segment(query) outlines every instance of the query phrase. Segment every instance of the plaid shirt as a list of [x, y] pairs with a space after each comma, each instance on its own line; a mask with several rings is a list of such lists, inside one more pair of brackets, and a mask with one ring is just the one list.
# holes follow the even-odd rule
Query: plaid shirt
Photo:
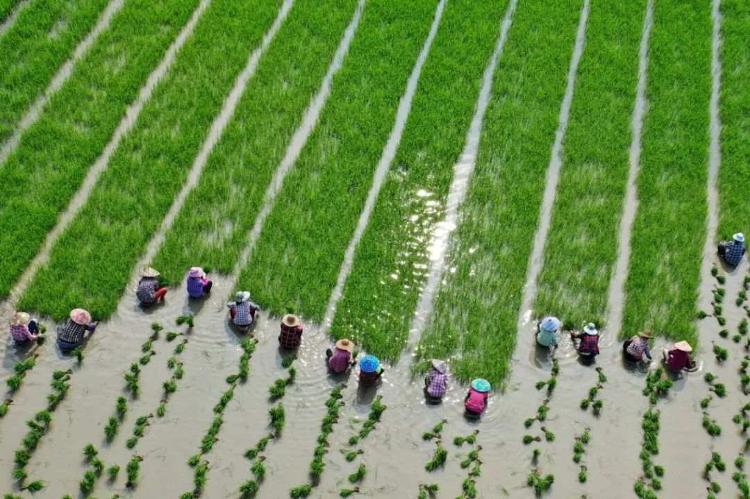
[[137, 291], [136, 292], [136, 296], [139, 301], [143, 303], [152, 303], [156, 301], [155, 295], [159, 284], [158, 280], [155, 278], [147, 277], [143, 277], [139, 282]]
[[87, 327], [76, 323], [69, 319], [66, 323], [58, 328], [57, 339], [65, 342], [75, 344], [81, 344], [83, 341]]
[[725, 251], [724, 260], [729, 264], [734, 266], [738, 265], [742, 258], [745, 252], [744, 244], [734, 241], [727, 245]]
[[283, 348], [288, 349], [294, 349], [298, 348], [301, 342], [301, 338], [303, 331], [303, 326], [301, 325], [291, 328], [283, 324], [282, 323], [279, 339], [280, 344]]
[[14, 341], [19, 343], [23, 343], [27, 341], [36, 338], [31, 333], [26, 325], [21, 324], [17, 325], [10, 325], [10, 333]]
[[234, 311], [233, 323], [238, 326], [248, 326], [252, 324], [254, 315], [259, 308], [255, 303], [248, 301], [237, 304], [237, 303], [230, 305], [230, 309]]
[[599, 335], [590, 335], [584, 334], [581, 339], [578, 349], [581, 353], [598, 355], [600, 353], [598, 345], [599, 341]]
[[427, 385], [426, 390], [429, 396], [435, 398], [441, 398], [446, 394], [448, 380], [448, 376], [433, 369], [427, 377]]

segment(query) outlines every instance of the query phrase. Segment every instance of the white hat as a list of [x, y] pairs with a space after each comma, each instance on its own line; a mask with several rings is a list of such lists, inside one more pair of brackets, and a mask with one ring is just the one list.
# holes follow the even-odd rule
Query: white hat
[[144, 277], [151, 278], [155, 278], [160, 276], [160, 273], [155, 269], [153, 267], [147, 266], [142, 271], [142, 276]]
[[13, 317], [12, 324], [13, 325], [28, 325], [31, 319], [29, 314], [25, 312], [16, 312]]
[[543, 319], [540, 324], [540, 328], [545, 331], [552, 332], [556, 332], [561, 326], [560, 320], [555, 317], [550, 316]]
[[240, 291], [236, 293], [235, 301], [238, 303], [247, 302], [250, 298], [250, 293], [247, 291]]
[[674, 344], [674, 348], [681, 351], [689, 353], [692, 352], [692, 348], [688, 342], [685, 341], [681, 341]]
[[745, 238], [743, 233], [737, 233], [733, 235], [733, 240], [739, 243], [743, 243], [745, 242]]
[[593, 323], [588, 323], [583, 329], [584, 334], [591, 335], [595, 336], [599, 334], [595, 324]]
[[431, 365], [433, 369], [442, 374], [445, 374], [447, 367], [446, 363], [444, 361], [437, 359], [432, 359], [431, 361]]

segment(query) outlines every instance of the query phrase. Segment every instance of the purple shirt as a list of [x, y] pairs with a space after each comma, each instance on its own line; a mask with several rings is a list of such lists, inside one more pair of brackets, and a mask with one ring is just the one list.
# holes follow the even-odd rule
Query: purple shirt
[[200, 298], [204, 296], [204, 286], [207, 282], [207, 279], [201, 278], [189, 277], [187, 280], [187, 292], [190, 297], [195, 298]]
[[156, 300], [156, 293], [159, 283], [156, 278], [144, 277], [139, 282], [138, 287], [136, 292], [136, 296], [141, 303], [154, 303]]
[[23, 343], [30, 340], [33, 340], [37, 337], [31, 333], [26, 325], [10, 325], [10, 333], [14, 341], [18, 343]]
[[429, 396], [435, 398], [441, 398], [446, 394], [448, 380], [448, 376], [433, 369], [427, 377], [427, 384], [426, 391]]
[[330, 370], [335, 373], [342, 373], [346, 371], [349, 367], [351, 357], [351, 353], [349, 351], [336, 348], [333, 354], [330, 358], [328, 362]]

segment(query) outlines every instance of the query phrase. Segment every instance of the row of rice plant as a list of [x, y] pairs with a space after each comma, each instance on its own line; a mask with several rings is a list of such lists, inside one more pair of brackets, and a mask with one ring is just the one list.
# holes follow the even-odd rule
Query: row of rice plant
[[432, 456], [425, 466], [426, 471], [432, 472], [444, 466], [448, 455], [448, 452], [442, 444], [442, 433], [447, 420], [443, 419], [433, 427], [430, 431], [423, 433], [422, 439], [426, 441], [434, 441], [436, 445]]
[[562, 170], [546, 250], [544, 267], [539, 279], [539, 292], [535, 308], [536, 315], [555, 314], [577, 324], [591, 321], [602, 324], [605, 315], [610, 278], [617, 254], [618, 231], [628, 173], [628, 159], [632, 134], [630, 128], [638, 77], [639, 51], [646, 1], [620, 2], [605, 9], [597, 6], [592, 9], [587, 30], [585, 54], [579, 66], [569, 123], [565, 139]]
[[[214, 149], [196, 189], [192, 191], [155, 259], [155, 264], [170, 282], [179, 281], [185, 269], [197, 260], [217, 271], [228, 273], [232, 271], [261, 206], [265, 191], [312, 96], [320, 84], [346, 26], [353, 14], [355, 0], [326, 0], [317, 2], [299, 2], [265, 55], [237, 108], [234, 120], [229, 124], [222, 139]], [[196, 239], [193, 234], [205, 234], [209, 236]]]
[[[51, 98], [39, 120], [23, 135], [20, 145], [0, 169], [0, 195], [4, 201], [0, 208], [0, 251], [3, 255], [3, 272], [0, 278], [0, 297], [5, 297], [22, 272], [37, 253], [42, 243], [75, 192], [89, 167], [101, 153], [127, 107], [135, 98], [140, 87], [197, 4], [199, 0], [166, 0], [162, 2], [143, 0], [129, 0], [83, 59], [78, 62], [74, 73], [62, 89]], [[86, 292], [76, 297], [82, 304], [90, 293]], [[60, 318], [65, 315], [59, 309], [54, 317]], [[75, 246], [82, 244], [85, 240], [75, 241]], [[39, 300], [50, 304], [55, 300]]]
[[100, 12], [107, 4], [109, 0], [86, 0], [73, 3], [63, 0], [51, 0], [44, 2], [32, 2], [20, 14], [9, 31], [0, 38], [0, 85], [0, 145], [12, 134], [17, 123], [30, 104], [43, 92], [57, 70], [65, 60], [71, 57], [74, 48], [86, 35], [94, 25]]
[[665, 473], [665, 467], [654, 463], [653, 458], [659, 454], [660, 411], [656, 407], [660, 398], [667, 397], [672, 386], [672, 382], [667, 375], [662, 367], [648, 373], [646, 380], [646, 385], [642, 393], [648, 400], [648, 410], [643, 414], [641, 426], [643, 433], [642, 449], [639, 455], [641, 461], [643, 474], [637, 479], [634, 485], [634, 492], [639, 499], [658, 499], [658, 493], [662, 488], [661, 480]]
[[416, 302], [427, 274], [429, 240], [438, 220], [442, 218], [443, 207], [455, 164], [459, 158], [475, 107], [484, 69], [491, 55], [507, 2], [476, 2], [461, 0], [448, 2], [438, 32], [423, 70], [404, 134], [366, 231], [357, 250], [351, 274], [347, 282], [332, 328], [333, 336], [354, 338], [367, 350], [385, 358], [395, 359], [404, 346]]
[[[535, 386], [537, 390], [545, 390], [545, 398], [538, 408], [535, 416], [524, 420], [524, 427], [528, 430], [538, 423], [539, 427], [539, 432], [536, 436], [528, 433], [523, 435], [522, 440], [525, 445], [535, 444], [543, 441], [550, 442], [554, 442], [556, 435], [545, 426], [549, 410], [550, 401], [556, 387], [560, 369], [558, 360], [554, 358], [549, 379], [537, 382]], [[538, 496], [550, 490], [554, 480], [554, 474], [544, 474], [539, 466], [539, 462], [541, 455], [541, 448], [535, 447], [532, 452], [532, 460], [531, 458], [532, 469], [527, 477], [527, 485], [532, 488]]]
[[250, 499], [256, 496], [265, 477], [265, 450], [269, 442], [273, 442], [280, 438], [286, 421], [284, 407], [281, 401], [286, 393], [287, 387], [294, 383], [296, 376], [296, 368], [292, 366], [295, 357], [288, 357], [283, 364], [287, 369], [287, 378], [278, 378], [269, 388], [269, 401], [278, 403], [269, 409], [269, 426], [272, 431], [260, 438], [256, 444], [245, 452], [244, 456], [251, 462], [250, 472], [254, 477], [243, 482], [239, 489], [239, 495], [241, 499]]
[[0, 23], [6, 20], [13, 12], [21, 2], [21, 0], [0, 0]]
[[639, 207], [633, 227], [630, 269], [626, 285], [627, 300], [625, 305], [623, 335], [631, 335], [645, 327], [672, 338], [685, 339], [695, 345], [696, 331], [694, 321], [700, 265], [705, 231], [708, 128], [708, 106], [710, 91], [710, 53], [711, 37], [710, 4], [701, 2], [670, 1], [656, 3], [650, 49], [649, 78], [647, 93], [649, 109], [644, 122], [643, 148], [638, 186]]
[[[0, 406], [0, 419], [4, 418], [13, 402], [13, 398], [20, 389], [27, 375], [36, 365], [37, 360], [40, 354], [34, 349], [28, 353], [24, 359], [16, 362], [13, 367], [14, 374], [7, 379], [6, 378], [7, 394]], [[37, 340], [37, 344], [40, 345], [45, 341], [46, 326], [40, 324], [40, 334]]]
[[[360, 456], [364, 454], [361, 444], [376, 428], [381, 419], [382, 415], [387, 408], [382, 402], [382, 396], [378, 395], [372, 402], [368, 416], [362, 423], [358, 430], [355, 427], [355, 433], [348, 439], [346, 447], [342, 450], [347, 458], [347, 462], [353, 462]], [[360, 462], [354, 472], [347, 476], [348, 485], [339, 491], [340, 497], [347, 497], [360, 492], [359, 486], [365, 478], [367, 474], [367, 467], [365, 463]]]
[[720, 114], [722, 124], [721, 137], [721, 166], [719, 174], [720, 208], [720, 217], [719, 236], [723, 239], [729, 239], [734, 232], [750, 233], [750, 206], [743, 201], [743, 187], [750, 184], [750, 89], [746, 83], [750, 80], [750, 46], [747, 42], [750, 31], [750, 4], [743, 0], [721, 0], [720, 7], [722, 17], [721, 34], [722, 38], [720, 59], [723, 68], [721, 77]]
[[[249, 1], [237, 6], [230, 0], [214, 0], [201, 18], [192, 36], [183, 47], [170, 71], [143, 110], [136, 126], [124, 140], [94, 189], [86, 205], [53, 249], [48, 265], [41, 269], [23, 301], [27, 307], [57, 316], [73, 302], [81, 304], [98, 317], [108, 317], [116, 308], [119, 299], [126, 287], [137, 260], [161, 222], [183, 184], [191, 163], [196, 156], [238, 75], [246, 65], [250, 53], [258, 44], [276, 15], [279, 2]], [[58, 286], [61, 273], [67, 276], [65, 286]], [[106, 263], [99, 257], [103, 252], [109, 255]], [[86, 293], [93, 287], [98, 293]]]
[[299, 485], [290, 489], [290, 498], [297, 498], [308, 497], [312, 492], [314, 487], [318, 486], [325, 467], [325, 458], [330, 449], [329, 437], [333, 432], [335, 424], [339, 422], [341, 409], [344, 405], [342, 392], [345, 387], [342, 383], [332, 389], [328, 398], [325, 403], [326, 409], [326, 414], [323, 418], [319, 434], [316, 441], [317, 445], [314, 450], [313, 457], [309, 466], [309, 482], [304, 484]]
[[259, 302], [274, 313], [282, 313], [290, 307], [320, 321], [336, 280], [343, 256], [371, 184], [372, 176], [394, 122], [399, 100], [431, 25], [436, 4], [435, 0], [416, 0], [406, 9], [396, 3], [371, 3], [365, 8], [359, 29], [343, 67], [335, 78], [329, 101], [312, 136], [286, 181], [250, 261], [240, 276], [239, 286], [252, 289]]
[[418, 352], [422, 358], [445, 358], [461, 350], [461, 356], [452, 363], [452, 370], [461, 380], [469, 380], [478, 373], [494, 383], [504, 378], [516, 340], [518, 311], [538, 215], [551, 146], [553, 141], [582, 3], [576, 0], [542, 4], [521, 3], [515, 13], [507, 44], [493, 82], [493, 95], [485, 119], [475, 172], [451, 249], [446, 276], [436, 299], [434, 319], [422, 338]]
[[213, 409], [214, 418], [202, 439], [198, 452], [188, 459], [187, 463], [194, 471], [194, 490], [185, 493], [180, 497], [183, 499], [200, 497], [203, 493], [209, 470], [210, 463], [206, 457], [211, 451], [218, 440], [218, 436], [224, 421], [223, 416], [227, 406], [234, 396], [234, 392], [238, 384], [245, 383], [249, 375], [249, 362], [257, 346], [257, 339], [248, 337], [243, 340], [240, 345], [243, 352], [240, 357], [237, 372], [226, 377], [226, 381], [229, 386], [222, 394], [219, 400]]
[[[459, 454], [460, 463], [460, 467], [467, 470], [467, 475], [462, 484], [462, 489], [461, 494], [457, 497], [460, 499], [475, 499], [478, 495], [476, 484], [476, 480], [481, 474], [481, 470], [482, 462], [480, 458], [480, 453], [482, 448], [477, 441], [478, 431], [464, 437], [455, 437], [454, 444], [460, 448], [466, 442], [469, 446], [469, 450], [462, 459]], [[431, 492], [432, 488], [426, 491]]]

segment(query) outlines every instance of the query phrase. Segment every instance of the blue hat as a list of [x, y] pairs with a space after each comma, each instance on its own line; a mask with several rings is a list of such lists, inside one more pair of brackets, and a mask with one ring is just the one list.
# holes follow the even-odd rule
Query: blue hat
[[561, 324], [560, 320], [555, 317], [549, 316], [551, 317], [546, 317], [541, 321], [540, 325], [540, 329], [550, 332], [555, 332], [560, 328]]
[[359, 363], [361, 371], [365, 373], [372, 373], [377, 372], [380, 366], [380, 362], [378, 358], [372, 355], [366, 355], [361, 358]]
[[475, 390], [479, 392], [484, 393], [491, 391], [491, 385], [486, 379], [480, 378], [475, 378], [471, 383], [471, 387]]

